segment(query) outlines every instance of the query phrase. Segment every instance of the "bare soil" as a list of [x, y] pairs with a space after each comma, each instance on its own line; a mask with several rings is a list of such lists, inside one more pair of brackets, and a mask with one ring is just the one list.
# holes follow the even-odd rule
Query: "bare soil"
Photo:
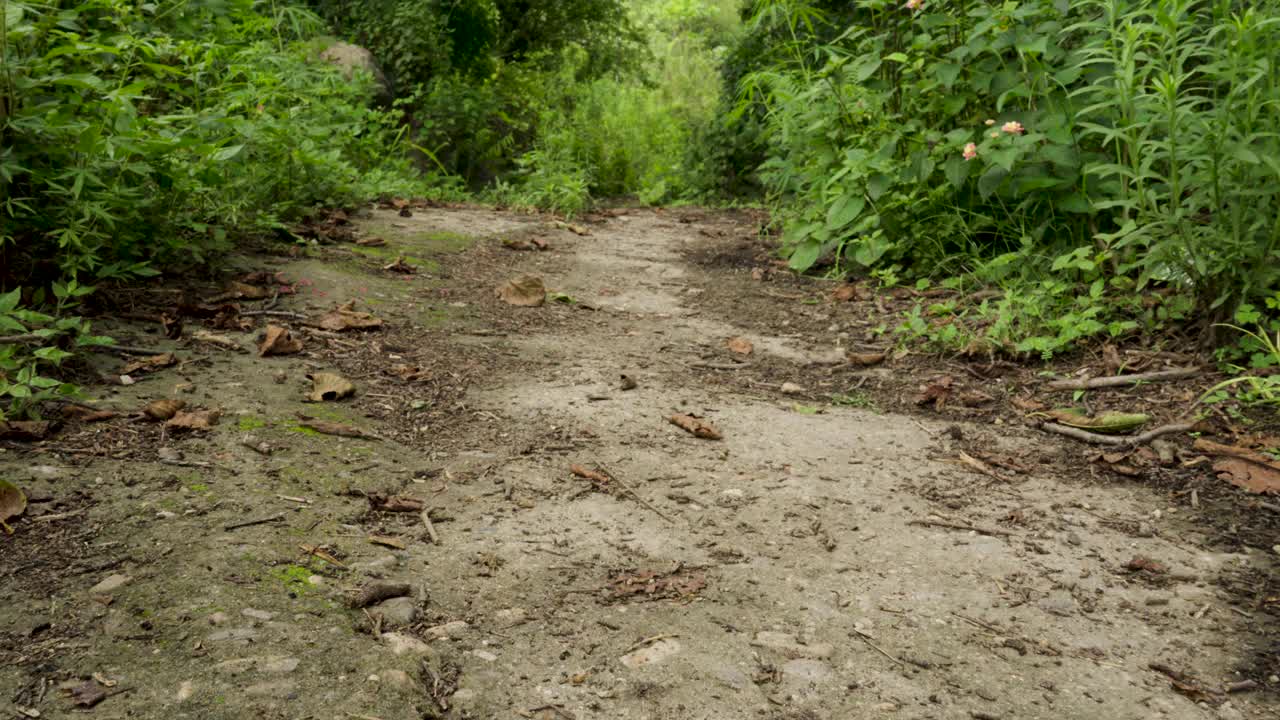
[[[992, 360], [899, 355], [878, 330], [904, 295], [832, 303], [829, 285], [781, 272], [755, 234], [761, 219], [751, 213], [617, 209], [574, 224], [476, 207], [412, 207], [361, 212], [346, 239], [382, 237], [386, 246], [320, 245], [298, 256], [241, 256], [237, 270], [277, 272], [291, 287], [249, 331], [187, 320], [182, 340], [168, 340], [149, 318], [184, 296], [214, 297], [223, 284], [192, 282], [118, 291], [99, 326], [125, 344], [175, 352], [181, 363], [119, 382], [123, 359], [103, 354], [86, 373], [112, 380], [90, 387], [91, 405], [127, 414], [102, 423], [68, 423], [49, 441], [4, 446], [0, 466], [33, 500], [0, 547], [0, 709], [12, 717], [377, 719], [424, 718], [794, 719], [1275, 718], [1280, 707], [1279, 512], [1218, 479], [1179, 436], [1170, 459], [1142, 449], [1117, 455], [1039, 431], [1014, 401], [1056, 404], [1035, 368]], [[1208, 380], [1089, 394], [1096, 407], [1141, 408], [1171, 419]], [[128, 414], [162, 397], [223, 413], [211, 431], [179, 431]], [[304, 322], [348, 300], [385, 321], [381, 330], [321, 331]], [[503, 304], [494, 288], [523, 273], [542, 277], [553, 301], [529, 308]], [[266, 320], [289, 327], [305, 344], [301, 354], [262, 358], [253, 350]], [[338, 372], [356, 385], [352, 399], [304, 403], [316, 372]], [[948, 376], [956, 402], [918, 405], [917, 394]], [[353, 608], [352, 598], [381, 583], [409, 596]], [[301, 416], [358, 428], [365, 438], [316, 433]], [[695, 415], [724, 437], [700, 439], [669, 420]], [[200, 330], [231, 338], [243, 352], [194, 339]], [[885, 362], [862, 366], [844, 357], [888, 351]], [[749, 356], [728, 349], [734, 337], [752, 343]], [[382, 269], [402, 257], [417, 273]], [[511, 250], [538, 239], [548, 250]]]

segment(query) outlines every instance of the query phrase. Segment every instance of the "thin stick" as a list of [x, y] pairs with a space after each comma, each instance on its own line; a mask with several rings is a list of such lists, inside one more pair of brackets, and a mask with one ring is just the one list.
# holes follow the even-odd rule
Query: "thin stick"
[[1143, 444], [1167, 434], [1187, 432], [1193, 429], [1196, 423], [1182, 423], [1166, 425], [1133, 437], [1103, 435], [1076, 428], [1062, 425], [1055, 423], [1041, 423], [1040, 429], [1082, 441], [1087, 443], [1118, 446], [1135, 446]]
[[875, 644], [870, 638], [870, 636], [858, 630], [854, 629], [852, 632], [870, 647], [893, 662], [901, 666], [906, 666], [905, 662], [895, 657]]
[[268, 517], [250, 520], [232, 524], [224, 527], [224, 531], [231, 531], [242, 528], [274, 522], [284, 519], [287, 515], [284, 513], [278, 513]]
[[1084, 390], [1117, 387], [1147, 382], [1153, 382], [1178, 379], [1189, 377], [1199, 374], [1199, 368], [1190, 367], [1128, 375], [1124, 375], [1082, 379], [1068, 379], [1051, 382], [1045, 387], [1051, 390]]
[[0, 344], [19, 344], [31, 342], [46, 342], [54, 338], [53, 337], [35, 333], [26, 334], [6, 336], [0, 336]]
[[980, 534], [995, 536], [1011, 536], [1015, 533], [999, 529], [985, 528], [966, 524], [935, 520], [923, 519], [925, 520], [912, 520], [907, 524], [976, 532]]
[[72, 511], [56, 514], [39, 516], [31, 519], [31, 522], [37, 522], [41, 523], [48, 522], [53, 522], [78, 516], [86, 512], [87, 508], [82, 508]]
[[619, 478], [609, 473], [608, 477], [640, 504], [668, 522], [675, 522], [671, 518], [638, 495], [632, 488]]
[[274, 317], [279, 317], [302, 320], [307, 318], [308, 316], [299, 313], [287, 311], [265, 310], [253, 310], [249, 311], [243, 311], [239, 313], [240, 316], [249, 317], [259, 316]]
[[151, 348], [147, 348], [116, 345], [112, 346], [89, 346], [84, 349], [92, 352], [146, 356], [155, 356], [165, 354], [167, 351]]
[[429, 516], [429, 508], [424, 510], [420, 513], [420, 517], [425, 527], [432, 544], [439, 545], [440, 544], [440, 539], [432, 521]]
[[741, 363], [731, 362], [727, 363], [715, 362], [700, 362], [695, 362], [687, 363], [687, 366], [691, 368], [722, 370], [738, 370], [751, 367], [753, 363], [747, 362]]
[[677, 634], [660, 634], [640, 640], [629, 647], [621, 654], [625, 655], [639, 649], [653, 644], [663, 640], [681, 637]]

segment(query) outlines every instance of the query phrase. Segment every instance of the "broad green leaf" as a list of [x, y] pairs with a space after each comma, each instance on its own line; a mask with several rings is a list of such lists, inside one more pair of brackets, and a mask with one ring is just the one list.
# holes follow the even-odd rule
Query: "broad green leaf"
[[884, 173], [877, 172], [869, 177], [867, 183], [867, 193], [872, 201], [879, 200], [892, 185], [893, 181], [892, 177]]
[[245, 145], [241, 144], [220, 148], [209, 155], [210, 160], [217, 162], [224, 162], [236, 158], [243, 150]]
[[809, 240], [796, 247], [789, 260], [789, 266], [796, 271], [803, 272], [812, 267], [817, 261], [821, 255], [822, 249], [822, 244], [814, 240]]
[[844, 195], [838, 198], [832, 205], [827, 213], [826, 228], [833, 232], [842, 229], [854, 221], [862, 212], [865, 206], [865, 199], [860, 195]]
[[939, 82], [948, 89], [952, 87], [957, 79], [963, 68], [959, 65], [950, 63], [940, 63], [934, 66], [934, 70]]
[[21, 298], [21, 288], [15, 288], [15, 289], [0, 296], [0, 313], [7, 313], [13, 311], [17, 306]]
[[978, 187], [980, 194], [984, 200], [990, 198], [998, 189], [1008, 175], [1008, 171], [1001, 167], [997, 166], [992, 166], [979, 178]]
[[961, 155], [952, 155], [944, 164], [944, 171], [952, 186], [958, 189], [967, 181], [972, 167], [973, 161], [966, 161]]

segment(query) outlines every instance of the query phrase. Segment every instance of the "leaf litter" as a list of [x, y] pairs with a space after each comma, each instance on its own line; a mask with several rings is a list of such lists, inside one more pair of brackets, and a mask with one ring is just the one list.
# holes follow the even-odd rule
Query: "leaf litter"
[[272, 324], [266, 328], [264, 337], [258, 348], [260, 357], [295, 354], [302, 351], [303, 347], [302, 341], [292, 335], [291, 331], [286, 328]]
[[369, 330], [382, 328], [384, 324], [382, 320], [369, 313], [355, 310], [355, 301], [353, 300], [339, 306], [312, 321], [312, 325], [319, 328], [335, 332], [340, 332], [354, 330]]
[[685, 414], [673, 414], [667, 420], [673, 424], [700, 439], [719, 440], [723, 439], [721, 432], [713, 425], [696, 416]]

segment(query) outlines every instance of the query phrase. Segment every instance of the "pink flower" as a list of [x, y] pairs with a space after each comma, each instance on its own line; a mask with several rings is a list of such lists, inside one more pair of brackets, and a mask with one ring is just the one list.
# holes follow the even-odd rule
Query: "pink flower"
[[1013, 120], [1002, 125], [1001, 130], [1006, 133], [1017, 135], [1021, 135], [1025, 130], [1021, 123]]
[[966, 161], [972, 160], [978, 156], [976, 143], [970, 142], [963, 147], [963, 156]]
[[921, 10], [924, 2], [924, 0], [907, 0], [906, 4], [904, 5], [904, 9], [908, 9], [913, 11], [917, 11]]
[[993, 119], [988, 119], [985, 121], [985, 125], [989, 127], [995, 125], [996, 121]]
[[994, 139], [994, 138], [998, 138], [1001, 134], [997, 131], [990, 133], [990, 137]]

